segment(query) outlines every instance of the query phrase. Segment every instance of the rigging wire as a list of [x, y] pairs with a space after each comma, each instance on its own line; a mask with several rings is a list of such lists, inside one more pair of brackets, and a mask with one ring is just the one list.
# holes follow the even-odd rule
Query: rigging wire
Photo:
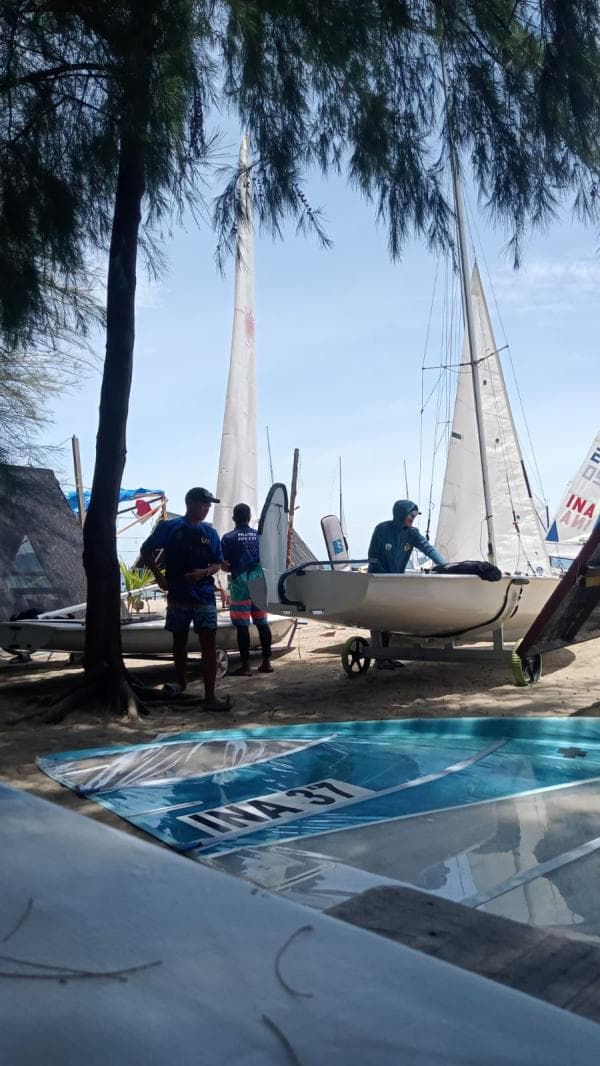
[[436, 263], [432, 295], [430, 306], [425, 339], [421, 371], [421, 395], [420, 418], [419, 441], [418, 493], [420, 499], [421, 492], [423, 455], [423, 417], [426, 404], [424, 401], [424, 372], [426, 368], [426, 363], [433, 311], [436, 297], [439, 271], [440, 257], [438, 257]]

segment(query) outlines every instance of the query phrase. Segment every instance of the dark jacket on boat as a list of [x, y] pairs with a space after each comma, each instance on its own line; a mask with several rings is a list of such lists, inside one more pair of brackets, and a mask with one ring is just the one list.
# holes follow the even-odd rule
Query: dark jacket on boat
[[370, 573], [404, 573], [414, 548], [426, 555], [439, 565], [444, 565], [446, 561], [435, 548], [417, 528], [404, 525], [404, 520], [413, 510], [417, 510], [417, 505], [410, 500], [399, 500], [393, 506], [393, 520], [381, 523], [376, 526], [372, 536], [368, 552], [368, 569]]

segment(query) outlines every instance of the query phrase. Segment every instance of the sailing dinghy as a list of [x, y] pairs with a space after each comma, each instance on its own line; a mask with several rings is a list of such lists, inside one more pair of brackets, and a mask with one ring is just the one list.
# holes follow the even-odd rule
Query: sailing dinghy
[[[282, 551], [261, 541], [261, 559], [265, 556], [266, 570], [264, 585], [252, 591], [274, 610], [280, 610], [279, 604], [295, 613], [357, 627], [389, 631], [402, 641], [387, 652], [395, 657], [442, 659], [511, 656], [517, 673], [521, 667], [504, 641], [515, 642], [522, 638], [560, 580], [550, 565], [542, 527], [528, 480], [477, 264], [469, 273], [461, 190], [454, 160], [453, 177], [465, 325], [465, 336], [458, 377], [451, 434], [435, 544], [450, 562], [486, 559], [502, 571], [500, 580], [487, 582], [474, 574], [411, 571], [400, 574], [370, 574], [349, 565], [345, 559], [343, 568], [330, 561], [305, 565], [276, 574], [267, 564]], [[348, 672], [364, 672], [374, 651], [364, 637], [350, 639], [343, 661]], [[459, 651], [452, 642], [467, 643], [491, 641], [493, 648]], [[287, 504], [280, 489], [265, 505], [276, 510]], [[276, 523], [264, 517], [265, 535], [275, 536]], [[540, 676], [537, 663], [521, 682], [528, 683]], [[326, 540], [336, 539], [328, 529]]]

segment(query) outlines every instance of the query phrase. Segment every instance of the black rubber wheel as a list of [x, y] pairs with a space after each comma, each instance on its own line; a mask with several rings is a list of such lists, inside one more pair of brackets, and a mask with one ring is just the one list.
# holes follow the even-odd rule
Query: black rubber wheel
[[542, 674], [542, 657], [540, 653], [526, 658], [521, 657], [518, 650], [519, 646], [518, 643], [512, 651], [512, 663], [513, 673], [516, 685], [520, 687], [528, 687], [538, 682]]
[[343, 667], [348, 676], [353, 677], [366, 673], [371, 665], [371, 659], [368, 654], [369, 647], [369, 643], [367, 639], [362, 637], [352, 637], [344, 643], [341, 659]]
[[227, 652], [224, 649], [216, 648], [217, 674], [217, 678], [221, 679], [227, 675], [229, 668], [229, 657]]

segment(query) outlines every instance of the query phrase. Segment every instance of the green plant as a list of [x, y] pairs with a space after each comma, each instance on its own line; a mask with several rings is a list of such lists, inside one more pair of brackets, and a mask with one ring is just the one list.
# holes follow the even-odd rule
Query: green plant
[[153, 584], [155, 580], [154, 576], [151, 571], [145, 568], [136, 568], [128, 567], [124, 561], [120, 561], [120, 570], [127, 595], [127, 605], [128, 611], [132, 611], [139, 612], [143, 610], [144, 604], [144, 597], [137, 594], [143, 589]]

